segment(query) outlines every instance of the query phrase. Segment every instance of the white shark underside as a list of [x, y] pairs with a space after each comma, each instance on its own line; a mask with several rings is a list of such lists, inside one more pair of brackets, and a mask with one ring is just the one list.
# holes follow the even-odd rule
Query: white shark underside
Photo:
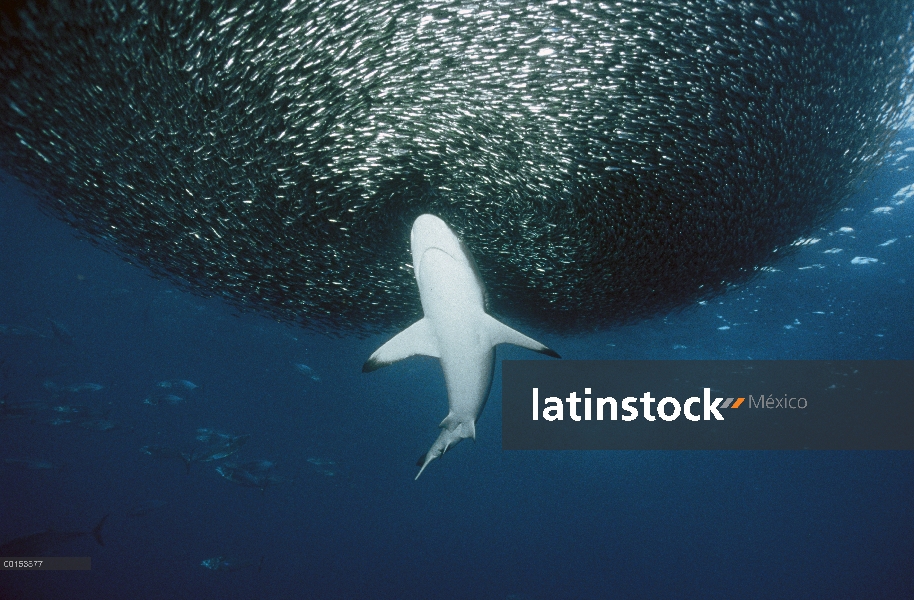
[[488, 397], [494, 372], [495, 346], [502, 343], [510, 343], [558, 358], [558, 354], [544, 345], [504, 325], [486, 313], [484, 287], [471, 254], [451, 229], [438, 217], [426, 214], [417, 218], [411, 230], [411, 251], [424, 317], [398, 334], [372, 354], [363, 367], [363, 372], [368, 372], [414, 355], [423, 355], [439, 358], [442, 367], [448, 394], [449, 412], [440, 425], [442, 431], [426, 455], [419, 460], [420, 470], [416, 480], [428, 464], [462, 439], [475, 438], [475, 425]]

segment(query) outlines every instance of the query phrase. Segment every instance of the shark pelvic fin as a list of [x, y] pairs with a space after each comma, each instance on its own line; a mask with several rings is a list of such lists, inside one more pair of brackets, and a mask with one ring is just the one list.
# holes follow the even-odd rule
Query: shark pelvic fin
[[507, 326], [489, 315], [485, 315], [486, 319], [486, 326], [490, 333], [490, 338], [493, 345], [505, 343], [514, 345], [528, 349], [556, 358], [561, 358], [560, 355], [553, 350], [531, 338]]
[[462, 420], [457, 416], [453, 414], [449, 414], [439, 425], [439, 427], [453, 433], [456, 441], [451, 442], [451, 445], [462, 439], [472, 438], [475, 442], [476, 437], [475, 426], [475, 422], [472, 421]]
[[411, 356], [424, 355], [440, 359], [440, 353], [437, 339], [434, 334], [430, 323], [427, 318], [423, 318], [399, 333], [373, 353], [362, 367], [362, 372], [370, 372]]

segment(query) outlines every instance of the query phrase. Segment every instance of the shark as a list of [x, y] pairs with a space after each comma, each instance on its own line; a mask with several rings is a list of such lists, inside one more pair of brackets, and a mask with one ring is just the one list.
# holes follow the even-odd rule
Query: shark
[[99, 545], [104, 546], [104, 542], [101, 535], [102, 528], [109, 515], [104, 515], [91, 531], [58, 531], [51, 529], [38, 533], [22, 536], [0, 545], [0, 557], [37, 557], [46, 556], [65, 546], [71, 541], [91, 535]]
[[423, 355], [439, 359], [443, 371], [448, 398], [448, 413], [439, 426], [441, 432], [427, 453], [418, 460], [419, 471], [416, 480], [429, 464], [462, 440], [476, 437], [476, 423], [488, 398], [495, 366], [495, 347], [502, 343], [512, 344], [556, 358], [561, 358], [554, 350], [500, 322], [486, 312], [485, 287], [471, 252], [450, 227], [439, 217], [424, 213], [414, 221], [410, 236], [411, 255], [423, 313], [423, 317], [399, 333], [375, 351], [364, 364], [362, 372], [370, 372], [411, 356]]

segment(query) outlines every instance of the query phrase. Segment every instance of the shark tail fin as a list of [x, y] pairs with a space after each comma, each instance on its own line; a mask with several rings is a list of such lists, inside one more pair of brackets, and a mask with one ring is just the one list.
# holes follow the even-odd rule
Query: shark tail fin
[[438, 457], [431, 452], [426, 454], [421, 456], [417, 462], [417, 466], [421, 467], [414, 480], [418, 480], [419, 477], [431, 461]]
[[487, 319], [486, 326], [490, 333], [490, 339], [494, 345], [505, 343], [511, 344], [525, 348], [556, 358], [561, 358], [560, 355], [550, 348], [539, 342], [507, 326], [489, 315], [486, 315]]
[[408, 357], [416, 355], [422, 355], [440, 358], [440, 352], [437, 339], [428, 319], [423, 318], [399, 333], [373, 353], [362, 367], [362, 372], [370, 372]]
[[93, 536], [99, 545], [103, 546], [105, 545], [101, 535], [102, 528], [107, 519], [110, 515], [110, 513], [104, 516], [93, 529], [91, 532]]
[[420, 469], [415, 479], [419, 477], [431, 461], [441, 456], [445, 453], [452, 447], [464, 439], [471, 438], [475, 440], [475, 421], [469, 420], [461, 420], [457, 415], [449, 414], [442, 422], [440, 426], [442, 430], [434, 443], [428, 452], [416, 462]]

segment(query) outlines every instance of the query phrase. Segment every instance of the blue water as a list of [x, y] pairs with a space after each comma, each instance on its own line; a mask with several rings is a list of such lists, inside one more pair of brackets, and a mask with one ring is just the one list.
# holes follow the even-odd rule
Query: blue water
[[[438, 362], [414, 358], [367, 375], [359, 372], [366, 357], [387, 338], [328, 338], [237, 311], [217, 300], [194, 297], [78, 239], [68, 227], [42, 214], [21, 186], [5, 178], [0, 186], [0, 324], [30, 326], [44, 337], [0, 335], [0, 394], [13, 404], [34, 400], [89, 406], [117, 425], [107, 432], [49, 423], [61, 414], [43, 409], [24, 419], [0, 419], [0, 542], [44, 529], [89, 530], [108, 512], [102, 548], [88, 536], [63, 547], [56, 554], [93, 557], [91, 572], [0, 573], [0, 598], [402, 598], [531, 600], [621, 598], [914, 598], [914, 452], [503, 452], [500, 447], [500, 372], [477, 429], [479, 441], [461, 443], [415, 481], [415, 459], [427, 450], [447, 409]], [[585, 336], [565, 337], [524, 330], [572, 359], [914, 359], [914, 196], [898, 192], [914, 181], [914, 132], [907, 131], [887, 164], [830, 223], [756, 279], [714, 300], [638, 324]], [[224, 461], [194, 463], [188, 475], [179, 460], [156, 460], [138, 449], [153, 444], [192, 449], [199, 427], [252, 436], [232, 461], [273, 460], [279, 481], [262, 492], [224, 480], [214, 469]], [[143, 404], [161, 380], [187, 379], [200, 386], [176, 406]], [[218, 556], [237, 563], [264, 563], [232, 572], [207, 570], [200, 561]], [[46, 390], [47, 380], [58, 386], [92, 382], [104, 389], [70, 395]], [[30, 469], [4, 459], [48, 460], [55, 469]], [[522, 349], [501, 347], [498, 358], [534, 358]], [[151, 500], [166, 504], [144, 516], [128, 516]], [[71, 333], [52, 336], [50, 318]], [[319, 382], [293, 365], [307, 364]], [[853, 265], [856, 256], [878, 260]]]

